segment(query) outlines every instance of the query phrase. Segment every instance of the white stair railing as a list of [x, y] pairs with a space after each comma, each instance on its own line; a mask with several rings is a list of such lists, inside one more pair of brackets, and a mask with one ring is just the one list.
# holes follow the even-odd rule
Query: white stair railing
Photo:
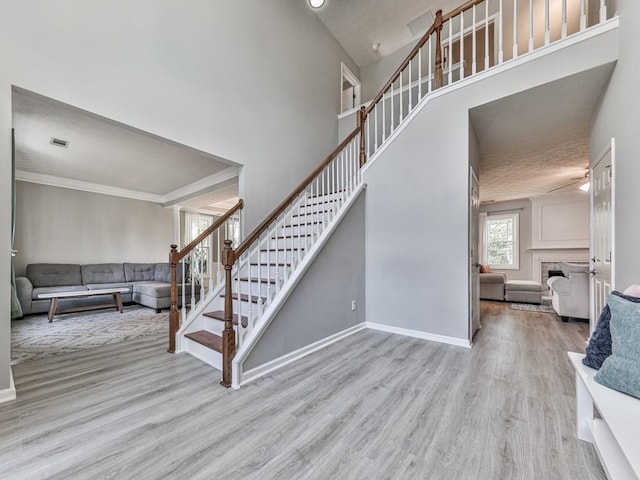
[[403, 123], [425, 96], [437, 89], [454, 84], [466, 78], [512, 60], [604, 22], [608, 19], [607, 0], [594, 0], [598, 3], [590, 9], [587, 0], [473, 0], [445, 15], [438, 11], [434, 23], [376, 97], [359, 115], [364, 124], [363, 134], [367, 158], [371, 157]]

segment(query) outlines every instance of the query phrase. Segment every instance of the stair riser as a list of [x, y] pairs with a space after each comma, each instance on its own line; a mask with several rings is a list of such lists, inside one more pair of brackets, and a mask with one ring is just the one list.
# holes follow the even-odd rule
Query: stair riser
[[272, 239], [269, 243], [270, 248], [294, 248], [305, 247], [311, 244], [313, 238], [304, 236], [303, 237], [297, 236], [284, 238]]
[[[268, 290], [273, 291], [275, 287], [275, 284], [271, 284], [254, 282], [241, 282], [240, 287], [241, 293], [249, 295], [249, 293], [253, 296], [260, 296], [267, 297]], [[237, 287], [234, 283], [234, 289]]]
[[285, 267], [281, 265], [281, 266], [270, 265], [269, 267], [263, 265], [259, 267], [254, 265], [249, 268], [251, 277], [267, 277], [275, 279], [278, 278], [283, 278]]
[[265, 263], [298, 263], [304, 255], [304, 251], [293, 250], [288, 251], [260, 252], [260, 262]]
[[279, 228], [278, 232], [278, 236], [287, 236], [301, 234], [306, 234], [315, 233], [317, 236], [322, 230], [322, 224], [300, 225], [287, 225]]
[[185, 351], [189, 353], [195, 357], [219, 370], [222, 368], [222, 355], [218, 352], [215, 351], [192, 340], [185, 337], [183, 340], [184, 344], [183, 344]]

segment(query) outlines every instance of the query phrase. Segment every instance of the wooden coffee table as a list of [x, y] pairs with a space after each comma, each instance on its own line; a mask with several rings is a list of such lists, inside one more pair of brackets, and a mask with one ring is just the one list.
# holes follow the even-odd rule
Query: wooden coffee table
[[[126, 288], [109, 288], [105, 289], [88, 290], [48, 293], [38, 295], [38, 299], [51, 299], [48, 315], [48, 322], [51, 323], [56, 313], [66, 313], [70, 312], [91, 310], [114, 307], [121, 313], [123, 312], [122, 298], [121, 294], [130, 291]], [[109, 303], [97, 305], [92, 305], [80, 307], [75, 307], [57, 311], [58, 303], [58, 299], [75, 298], [80, 298], [98, 296], [103, 296], [105, 295], [111, 295], [113, 299], [113, 303]]]

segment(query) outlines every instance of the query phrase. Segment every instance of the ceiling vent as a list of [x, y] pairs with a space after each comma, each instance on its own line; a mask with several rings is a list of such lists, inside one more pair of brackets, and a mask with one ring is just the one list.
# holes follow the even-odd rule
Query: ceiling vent
[[434, 22], [435, 18], [431, 10], [429, 9], [411, 21], [407, 25], [413, 37], [423, 36], [426, 32], [432, 25]]
[[50, 143], [53, 145], [59, 146], [60, 147], [67, 148], [69, 144], [69, 141], [53, 137], [52, 136]]

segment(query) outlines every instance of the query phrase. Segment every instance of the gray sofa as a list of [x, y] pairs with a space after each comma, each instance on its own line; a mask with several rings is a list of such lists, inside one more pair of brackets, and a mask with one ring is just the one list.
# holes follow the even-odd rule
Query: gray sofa
[[[27, 264], [26, 277], [16, 277], [16, 290], [24, 314], [48, 312], [50, 303], [49, 299], [38, 299], [39, 294], [67, 291], [81, 291], [111, 288], [128, 288], [127, 292], [122, 294], [122, 300], [126, 303], [134, 302], [155, 309], [159, 313], [161, 309], [170, 307], [171, 271], [169, 263], [114, 263], [81, 265], [73, 264]], [[59, 309], [95, 305], [104, 303], [104, 297], [87, 297], [83, 298], [59, 299]], [[185, 285], [185, 294], [191, 296], [191, 285]], [[182, 267], [178, 265], [178, 281], [180, 282]], [[181, 302], [182, 287], [178, 288], [179, 302]]]

